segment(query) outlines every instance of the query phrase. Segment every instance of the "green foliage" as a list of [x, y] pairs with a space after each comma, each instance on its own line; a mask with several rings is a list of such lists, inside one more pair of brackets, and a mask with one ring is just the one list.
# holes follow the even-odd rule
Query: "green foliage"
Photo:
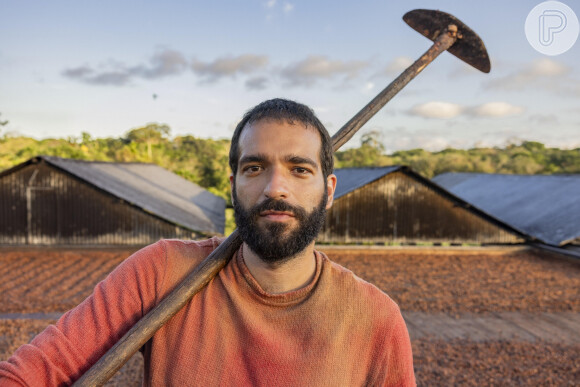
[[518, 145], [512, 144], [503, 149], [497, 148], [476, 148], [467, 150], [455, 149], [447, 149], [437, 152], [429, 152], [422, 149], [415, 149], [403, 151], [398, 151], [390, 155], [385, 155], [381, 145], [363, 138], [360, 147], [337, 152], [335, 156], [336, 168], [366, 166], [407, 165], [425, 177], [431, 178], [439, 174], [449, 172], [464, 172], [524, 174], [580, 173], [580, 149], [566, 150], [554, 148], [546, 148], [544, 144], [538, 142], [526, 141]]
[[224, 235], [229, 235], [236, 229], [236, 225], [234, 216], [234, 212], [233, 208], [226, 208], [225, 215], [225, 228]]
[[[187, 135], [169, 138], [170, 128], [163, 124], [150, 124], [129, 131], [122, 138], [94, 138], [85, 132], [78, 138], [36, 140], [31, 138], [0, 136], [0, 170], [6, 169], [39, 155], [47, 155], [88, 160], [126, 162], [153, 162], [195, 183], [224, 198], [231, 205], [228, 160], [229, 140], [202, 139]], [[520, 174], [580, 173], [580, 149], [568, 150], [549, 148], [538, 142], [526, 141], [518, 145], [512, 144], [503, 149], [497, 148], [476, 148], [467, 150], [447, 149], [437, 152], [430, 152], [420, 149], [401, 151], [386, 155], [378, 132], [370, 132], [362, 136], [360, 146], [335, 153], [336, 168], [370, 166], [407, 165], [427, 178], [446, 172], [470, 172]], [[229, 226], [233, 227], [231, 218]]]
[[168, 135], [169, 137], [170, 129], [168, 125], [162, 124], [152, 123], [142, 127], [130, 130], [127, 134], [126, 138], [128, 142], [147, 143], [159, 143], [167, 139]]
[[358, 148], [352, 148], [335, 154], [335, 167], [340, 168], [371, 166], [383, 166], [391, 164], [391, 159], [384, 155], [384, 147], [381, 141], [379, 132], [372, 131], [363, 135], [361, 139], [361, 146]]

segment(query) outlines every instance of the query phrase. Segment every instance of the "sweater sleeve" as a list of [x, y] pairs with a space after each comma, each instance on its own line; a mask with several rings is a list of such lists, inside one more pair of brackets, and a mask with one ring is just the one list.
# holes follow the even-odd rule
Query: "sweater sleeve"
[[34, 386], [61, 385], [69, 385], [79, 378], [145, 314], [154, 307], [157, 300], [158, 286], [162, 285], [166, 263], [166, 252], [164, 240], [138, 251], [122, 263], [93, 289], [93, 293], [78, 306], [64, 314], [55, 324], [48, 327], [28, 344], [22, 346], [6, 361], [0, 363], [0, 386], [22, 385]]
[[393, 326], [391, 334], [387, 336], [386, 349], [384, 353], [385, 370], [383, 386], [416, 386], [416, 382], [414, 372], [412, 350], [410, 339], [406, 325], [402, 316], [399, 311], [396, 321]]

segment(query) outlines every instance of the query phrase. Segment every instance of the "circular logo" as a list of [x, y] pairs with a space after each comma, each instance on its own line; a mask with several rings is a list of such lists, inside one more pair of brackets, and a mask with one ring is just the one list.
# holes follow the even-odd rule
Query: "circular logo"
[[572, 9], [563, 3], [556, 1], [547, 1], [539, 4], [531, 10], [527, 17], [525, 24], [525, 33], [528, 41], [534, 49], [543, 54], [552, 56], [561, 54], [569, 50], [574, 44], [578, 37], [580, 28], [578, 18]]

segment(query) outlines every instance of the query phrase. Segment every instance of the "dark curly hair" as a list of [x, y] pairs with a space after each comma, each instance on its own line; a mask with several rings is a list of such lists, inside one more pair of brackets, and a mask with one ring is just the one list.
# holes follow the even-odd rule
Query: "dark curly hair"
[[331, 139], [326, 129], [311, 109], [307, 106], [294, 101], [277, 98], [262, 102], [247, 112], [237, 126], [232, 137], [229, 155], [229, 164], [233, 174], [236, 175], [238, 167], [239, 153], [239, 139], [242, 132], [246, 125], [265, 119], [271, 119], [281, 121], [285, 121], [290, 124], [301, 123], [308, 127], [311, 126], [319, 132], [321, 140], [320, 159], [322, 172], [325, 179], [332, 173], [334, 168], [333, 149]]

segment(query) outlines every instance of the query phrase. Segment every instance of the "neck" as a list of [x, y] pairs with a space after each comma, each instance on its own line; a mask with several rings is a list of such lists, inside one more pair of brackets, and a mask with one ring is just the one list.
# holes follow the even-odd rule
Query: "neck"
[[299, 289], [307, 285], [314, 277], [316, 270], [316, 261], [314, 253], [314, 241], [297, 255], [282, 263], [271, 263], [263, 261], [257, 254], [252, 251], [246, 243], [243, 244], [243, 254], [244, 260], [251, 274], [265, 291], [272, 294], [283, 293]]

